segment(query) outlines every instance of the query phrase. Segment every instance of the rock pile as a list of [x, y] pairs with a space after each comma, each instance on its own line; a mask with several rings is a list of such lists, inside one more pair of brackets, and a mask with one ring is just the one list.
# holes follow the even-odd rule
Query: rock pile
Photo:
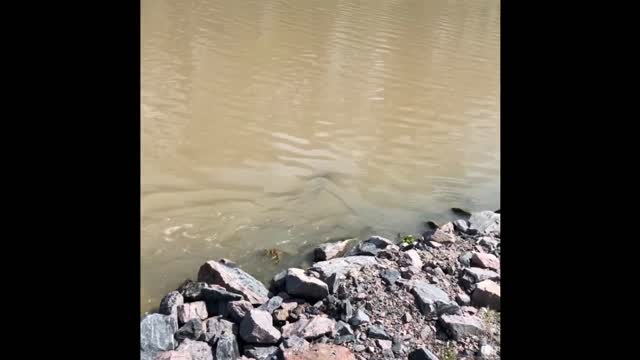
[[416, 242], [396, 244], [387, 238], [374, 236], [357, 244], [345, 255], [347, 242], [320, 245], [313, 253], [317, 261], [309, 270], [291, 268], [276, 275], [269, 288], [229, 260], [209, 261], [202, 265], [198, 273], [197, 282], [187, 281], [162, 299], [158, 313], [145, 316], [141, 322], [141, 359], [235, 360], [240, 359], [276, 360], [373, 359], [500, 359], [500, 213], [482, 211], [435, 228], [415, 238]]

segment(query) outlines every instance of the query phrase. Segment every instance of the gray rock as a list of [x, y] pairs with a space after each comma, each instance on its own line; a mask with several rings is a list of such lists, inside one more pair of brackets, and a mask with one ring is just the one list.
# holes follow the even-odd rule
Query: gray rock
[[162, 351], [174, 350], [177, 344], [173, 334], [178, 330], [178, 324], [175, 318], [169, 315], [157, 314], [152, 314], [142, 318], [140, 326], [141, 352], [142, 351], [150, 353]]
[[454, 234], [445, 231], [441, 228], [436, 230], [426, 238], [427, 240], [431, 241], [435, 241], [435, 242], [444, 244], [453, 243], [456, 241], [456, 237]]
[[400, 261], [401, 266], [410, 267], [415, 267], [420, 268], [424, 265], [418, 253], [414, 248], [403, 253], [401, 258]]
[[458, 259], [461, 264], [466, 267], [470, 267], [471, 265], [471, 258], [473, 257], [473, 253], [471, 252], [465, 252], [464, 254], [460, 255]]
[[310, 343], [303, 338], [298, 336], [294, 335], [284, 339], [283, 344], [285, 348], [299, 351], [308, 349], [310, 345]]
[[486, 358], [492, 357], [495, 353], [495, 351], [491, 345], [486, 344], [486, 345], [481, 346], [480, 353], [481, 357]]
[[380, 250], [377, 246], [372, 243], [366, 242], [365, 242], [358, 244], [358, 245], [354, 250], [351, 255], [372, 256], [376, 256]]
[[366, 256], [348, 256], [350, 257], [337, 258], [325, 261], [317, 262], [313, 264], [312, 269], [319, 272], [321, 275], [321, 279], [326, 279], [335, 273], [339, 275], [345, 275], [351, 271], [357, 271], [366, 265], [373, 265], [379, 262], [376, 257]]
[[326, 283], [328, 287], [329, 294], [334, 294], [338, 287], [340, 282], [340, 278], [338, 274], [334, 273], [326, 279]]
[[[159, 352], [152, 352], [140, 351], [140, 360], [155, 360], [155, 358]], [[189, 357], [190, 359], [190, 354]]]
[[268, 301], [262, 305], [258, 307], [258, 309], [266, 311], [270, 313], [272, 313], [277, 309], [280, 307], [283, 302], [283, 298], [279, 296], [275, 296], [271, 298]]
[[365, 243], [370, 243], [380, 249], [383, 249], [390, 245], [393, 245], [393, 242], [390, 240], [380, 236], [371, 236], [370, 238], [365, 241]]
[[454, 314], [460, 311], [459, 306], [453, 301], [451, 301], [447, 294], [441, 289], [424, 281], [416, 281], [411, 291], [415, 298], [419, 309], [425, 316], [434, 315], [439, 316], [442, 314]]
[[238, 331], [238, 326], [232, 322], [231, 322], [219, 316], [217, 317], [213, 317], [205, 320], [204, 325], [205, 330], [203, 335], [201, 339], [209, 343], [213, 347], [222, 335], [226, 333], [237, 335]]
[[172, 291], [165, 296], [161, 301], [159, 309], [160, 314], [177, 316], [177, 306], [184, 304], [184, 299], [182, 295], [177, 291]]
[[274, 292], [277, 292], [284, 289], [285, 285], [285, 280], [287, 272], [287, 270], [283, 270], [279, 272], [273, 277], [271, 284], [271, 287]]
[[367, 332], [368, 337], [374, 339], [391, 340], [392, 338], [391, 336], [386, 333], [385, 329], [381, 326], [374, 325], [370, 325]]
[[191, 319], [184, 324], [175, 334], [175, 338], [179, 341], [181, 341], [187, 338], [194, 340], [198, 340], [204, 335], [205, 329], [203, 323], [200, 319]]
[[376, 345], [383, 350], [391, 349], [392, 347], [392, 342], [391, 340], [387, 340], [377, 339], [376, 341]]
[[356, 340], [355, 336], [347, 334], [348, 335], [337, 335], [334, 340], [334, 344], [338, 345], [342, 345], [348, 343], [355, 342]]
[[364, 345], [360, 344], [354, 346], [354, 351], [357, 352], [361, 352], [365, 350], [367, 348]]
[[358, 309], [349, 321], [350, 324], [356, 326], [370, 322], [370, 318], [369, 317], [365, 311], [361, 309]]
[[281, 350], [276, 346], [263, 347], [249, 346], [244, 347], [244, 355], [251, 358], [259, 360], [278, 360], [281, 356]]
[[220, 285], [228, 291], [242, 295], [244, 299], [255, 305], [260, 305], [268, 300], [268, 290], [263, 284], [252, 276], [237, 267], [230, 267], [215, 261], [208, 261], [200, 267], [198, 274], [198, 280], [210, 284]]
[[491, 250], [495, 250], [497, 247], [499, 243], [497, 240], [489, 238], [490, 237], [483, 237], [485, 238], [481, 238], [478, 243], [481, 245], [485, 246]]
[[490, 280], [485, 280], [477, 284], [477, 285], [472, 294], [471, 299], [474, 306], [479, 307], [486, 307], [491, 308], [495, 310], [500, 311], [500, 302], [501, 296], [500, 285]]
[[463, 270], [459, 279], [459, 283], [462, 287], [468, 291], [471, 291], [475, 289], [475, 284], [485, 280], [496, 280], [500, 279], [500, 275], [492, 270], [484, 269], [476, 267], [470, 267]]
[[252, 310], [253, 310], [253, 306], [250, 302], [243, 300], [238, 301], [234, 301], [227, 303], [227, 307], [226, 312], [227, 316], [234, 322], [239, 323], [246, 314]]
[[[394, 355], [391, 349], [383, 349], [382, 352], [383, 359], [387, 360], [391, 360], [395, 359]], [[381, 340], [376, 340], [379, 341]]]
[[353, 307], [351, 304], [349, 299], [347, 299], [343, 301], [343, 305], [340, 317], [343, 321], [349, 321], [353, 316]]
[[483, 325], [480, 319], [474, 316], [448, 315], [445, 314], [440, 317], [439, 322], [449, 336], [455, 340], [460, 340], [468, 336], [481, 336], [485, 330]]
[[[155, 357], [150, 358], [149, 360], [192, 360], [191, 355], [191, 354], [187, 352], [169, 351], [164, 351], [166, 352], [162, 352], [156, 353]], [[146, 359], [141, 357], [141, 360], [145, 360]]]
[[439, 360], [438, 357], [429, 350], [424, 347], [415, 350], [411, 352], [408, 356], [408, 360]]
[[272, 325], [273, 321], [272, 316], [266, 311], [256, 309], [251, 311], [250, 313], [245, 316], [241, 322], [239, 332], [242, 339], [248, 343], [263, 344], [274, 344], [278, 342], [281, 337], [281, 333]]
[[221, 286], [217, 285], [207, 285], [200, 290], [201, 298], [207, 301], [221, 301], [226, 302], [244, 300], [242, 295], [227, 291], [226, 289]]
[[226, 333], [219, 337], [216, 347], [215, 354], [215, 360], [235, 360], [239, 359], [240, 353], [236, 337], [232, 334]]
[[498, 235], [500, 232], [500, 214], [496, 213], [492, 211], [484, 211], [480, 212], [472, 213], [469, 219], [469, 229], [474, 230], [481, 234], [497, 233]]
[[327, 284], [320, 280], [306, 275], [302, 269], [291, 268], [287, 270], [286, 285], [286, 290], [288, 294], [306, 299], [314, 302], [323, 299], [329, 295], [328, 287]]
[[323, 261], [332, 259], [338, 257], [342, 256], [346, 252], [348, 244], [350, 243], [352, 239], [337, 242], [322, 244], [314, 249], [314, 261]]
[[186, 352], [190, 353], [192, 360], [213, 360], [213, 355], [212, 348], [206, 342], [198, 341], [194, 341], [187, 338], [180, 344], [176, 350], [180, 352]]
[[354, 335], [354, 333], [350, 325], [343, 321], [341, 320], [337, 322], [336, 327], [336, 333], [339, 335]]
[[404, 352], [402, 351], [404, 350], [403, 341], [401, 337], [399, 336], [394, 336], [392, 344], [392, 351], [397, 355], [399, 355]]
[[303, 318], [295, 322], [287, 324], [282, 327], [282, 337], [286, 339], [295, 336], [299, 337], [303, 337], [302, 333], [304, 328], [309, 322], [311, 320]]
[[394, 269], [389, 269], [387, 270], [383, 270], [380, 274], [381, 279], [387, 284], [389, 285], [393, 285], [399, 279], [401, 275], [399, 271]]
[[202, 300], [201, 295], [201, 289], [205, 287], [207, 284], [203, 282], [195, 282], [191, 280], [186, 280], [177, 290], [183, 297], [186, 302], [190, 302]]
[[455, 298], [456, 302], [461, 306], [465, 306], [470, 304], [471, 300], [471, 299], [467, 294], [463, 293], [458, 293]]
[[409, 312], [407, 312], [403, 315], [402, 319], [403, 323], [408, 323], [412, 321], [413, 319], [413, 318]]
[[458, 219], [453, 222], [453, 224], [457, 230], [463, 233], [466, 233], [469, 227], [468, 223], [466, 220], [462, 219]]
[[197, 302], [187, 303], [177, 306], [177, 310], [178, 320], [181, 325], [192, 319], [196, 319], [203, 320], [207, 318], [208, 314], [206, 304], [204, 301], [195, 301]]
[[327, 317], [321, 316], [316, 316], [310, 320], [302, 330], [302, 337], [306, 339], [315, 339], [324, 335], [332, 334], [335, 331], [336, 323], [334, 320]]

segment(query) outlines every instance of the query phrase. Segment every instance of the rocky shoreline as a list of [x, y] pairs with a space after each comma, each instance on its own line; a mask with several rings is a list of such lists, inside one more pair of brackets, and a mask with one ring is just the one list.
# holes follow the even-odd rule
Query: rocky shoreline
[[315, 263], [307, 270], [290, 268], [275, 275], [269, 288], [229, 260], [208, 261], [199, 268], [196, 282], [188, 280], [162, 299], [158, 313], [145, 316], [141, 321], [141, 360], [224, 360], [247, 359], [269, 360], [378, 359], [442, 360], [465, 359], [500, 359], [500, 212], [484, 211], [470, 214], [454, 209], [460, 219], [439, 226], [430, 222], [431, 229], [423, 234], [405, 236], [397, 243], [383, 237], [373, 236], [356, 244], [347, 241], [324, 244], [314, 250]]

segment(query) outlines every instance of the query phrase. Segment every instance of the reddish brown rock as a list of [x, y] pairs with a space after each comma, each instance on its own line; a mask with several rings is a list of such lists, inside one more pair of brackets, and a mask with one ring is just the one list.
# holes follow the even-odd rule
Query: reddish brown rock
[[494, 270], [500, 270], [500, 261], [495, 255], [483, 253], [479, 253], [475, 252], [471, 259], [471, 264], [482, 268], [486, 268]]
[[477, 284], [477, 286], [473, 293], [471, 298], [474, 306], [481, 307], [488, 307], [498, 311], [500, 311], [500, 285], [490, 280], [486, 280]]
[[287, 360], [356, 360], [356, 359], [352, 352], [347, 348], [342, 346], [326, 344], [314, 344], [312, 347], [305, 351], [288, 350], [284, 352], [284, 359]]

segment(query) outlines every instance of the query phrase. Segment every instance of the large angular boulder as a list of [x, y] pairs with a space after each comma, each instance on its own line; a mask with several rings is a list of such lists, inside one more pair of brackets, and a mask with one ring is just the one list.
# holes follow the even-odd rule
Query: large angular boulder
[[376, 264], [378, 261], [376, 257], [366, 256], [351, 256], [347, 257], [338, 258], [314, 263], [311, 269], [320, 273], [322, 279], [328, 279], [333, 274], [340, 276], [346, 275], [349, 271], [360, 270], [363, 266]]
[[201, 340], [208, 342], [213, 348], [215, 344], [223, 334], [234, 334], [234, 335], [238, 333], [238, 326], [232, 322], [222, 318], [221, 316], [210, 318], [204, 321], [204, 326], [205, 330], [201, 338]]
[[313, 345], [307, 350], [301, 350], [287, 349], [284, 353], [284, 360], [356, 360], [355, 356], [348, 348], [341, 346], [330, 344], [322, 344], [318, 343]]
[[485, 329], [480, 319], [474, 316], [450, 315], [444, 315], [440, 316], [439, 322], [449, 336], [455, 340], [460, 340], [468, 336], [480, 336], [484, 333]]
[[286, 285], [286, 290], [288, 294], [296, 297], [300, 297], [314, 302], [323, 299], [329, 295], [328, 287], [326, 283], [316, 278], [305, 275], [304, 271], [301, 269], [291, 268], [287, 270]]
[[414, 281], [411, 291], [416, 300], [416, 303], [420, 311], [425, 315], [429, 316], [434, 315], [439, 316], [442, 314], [454, 314], [460, 311], [458, 304], [450, 299], [448, 295], [440, 288], [425, 281]]
[[204, 335], [205, 329], [203, 322], [199, 319], [191, 319], [184, 324], [181, 328], [179, 328], [175, 335], [176, 340], [181, 341], [187, 338], [194, 340], [198, 340]]
[[414, 248], [403, 253], [400, 261], [400, 265], [402, 266], [409, 267], [422, 268], [423, 264], [423, 262], [420, 257], [418, 253]]
[[151, 353], [174, 350], [177, 344], [174, 335], [178, 328], [178, 323], [176, 319], [170, 315], [156, 314], [152, 314], [142, 318], [140, 327], [141, 351]]
[[186, 352], [171, 351], [167, 351], [165, 352], [161, 352], [157, 353], [153, 359], [154, 360], [192, 360], [191, 355], [190, 353]]
[[476, 288], [473, 292], [471, 298], [472, 304], [477, 307], [486, 307], [491, 308], [495, 310], [500, 311], [500, 285], [490, 280], [485, 280], [477, 284]]
[[206, 304], [203, 300], [190, 303], [186, 303], [178, 306], [177, 309], [178, 320], [181, 325], [187, 322], [192, 319], [196, 319], [203, 320], [207, 318], [208, 314]]
[[236, 338], [233, 334], [225, 333], [219, 337], [216, 348], [215, 353], [215, 360], [235, 360], [239, 359], [240, 355], [239, 349]]
[[464, 268], [459, 280], [460, 285], [464, 288], [469, 290], [472, 289], [473, 285], [482, 281], [487, 280], [495, 280], [500, 279], [500, 275], [494, 271], [477, 267], [471, 267], [469, 268]]
[[234, 322], [239, 323], [246, 314], [253, 310], [253, 306], [250, 302], [243, 300], [233, 301], [227, 303], [226, 315]]
[[190, 339], [185, 339], [176, 350], [180, 352], [185, 352], [190, 353], [192, 360], [213, 360], [213, 355], [212, 348], [206, 342], [198, 341], [194, 341]]
[[336, 324], [335, 320], [327, 317], [321, 316], [316, 316], [310, 320], [302, 330], [301, 334], [297, 334], [307, 340], [319, 338], [324, 335], [332, 334], [335, 330]]
[[273, 321], [271, 314], [265, 311], [256, 309], [252, 311], [244, 317], [240, 325], [239, 333], [241, 338], [246, 342], [256, 344], [275, 344], [281, 339], [281, 333], [272, 325]]
[[500, 270], [500, 260], [496, 256], [492, 254], [483, 253], [479, 253], [475, 252], [471, 259], [471, 264], [478, 267], [483, 268], [487, 268], [493, 270]]
[[268, 300], [268, 289], [259, 281], [249, 274], [236, 267], [230, 267], [216, 261], [208, 261], [200, 267], [198, 274], [198, 280], [210, 284], [218, 285], [223, 287], [228, 291], [242, 295], [244, 299], [255, 305], [260, 305]]
[[322, 244], [314, 249], [314, 261], [323, 261], [332, 259], [338, 257], [342, 256], [346, 251], [349, 244], [353, 239], [349, 239], [342, 241]]
[[162, 298], [159, 309], [160, 314], [177, 316], [177, 306], [184, 304], [184, 299], [180, 292], [176, 291], [172, 291]]
[[258, 360], [276, 360], [280, 359], [282, 350], [276, 346], [261, 347], [253, 346], [244, 346], [244, 355], [251, 358]]
[[481, 234], [500, 233], [500, 214], [492, 211], [483, 211], [472, 213], [469, 219], [469, 230], [477, 232]]

